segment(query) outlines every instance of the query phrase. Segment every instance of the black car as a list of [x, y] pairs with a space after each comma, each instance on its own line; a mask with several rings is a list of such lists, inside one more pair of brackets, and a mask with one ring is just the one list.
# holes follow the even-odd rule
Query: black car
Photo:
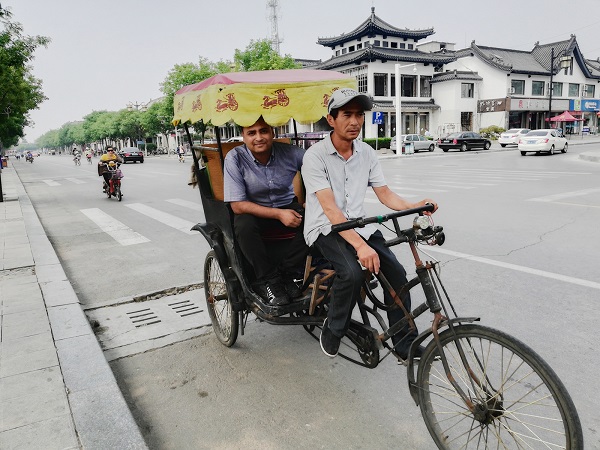
[[129, 161], [135, 162], [138, 161], [143, 164], [144, 160], [144, 152], [139, 149], [135, 147], [126, 147], [120, 150], [119, 155], [123, 160], [124, 164]]
[[443, 138], [438, 141], [438, 147], [446, 152], [450, 149], [459, 149], [461, 152], [475, 148], [481, 148], [486, 150], [491, 147], [491, 141], [474, 132], [465, 131], [461, 132], [453, 133]]

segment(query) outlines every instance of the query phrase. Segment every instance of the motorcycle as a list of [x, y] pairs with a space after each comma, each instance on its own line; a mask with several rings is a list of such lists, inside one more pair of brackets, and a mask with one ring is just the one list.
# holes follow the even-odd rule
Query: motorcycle
[[27, 157], [26, 155], [26, 161], [32, 163], [34, 162], [34, 159], [32, 155], [28, 155]]
[[109, 199], [113, 196], [118, 199], [118, 202], [122, 200], [123, 195], [121, 191], [121, 180], [124, 176], [120, 168], [119, 169], [120, 164], [104, 164], [107, 170], [110, 175], [108, 184], [105, 179], [103, 186], [103, 190], [107, 195]]

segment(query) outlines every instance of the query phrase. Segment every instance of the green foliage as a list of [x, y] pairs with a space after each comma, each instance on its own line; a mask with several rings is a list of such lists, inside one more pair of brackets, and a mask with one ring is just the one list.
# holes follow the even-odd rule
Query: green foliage
[[252, 40], [244, 51], [237, 49], [235, 50], [234, 59], [236, 71], [256, 71], [301, 68], [301, 65], [296, 63], [293, 58], [289, 55], [280, 56], [272, 47], [271, 42], [266, 38], [261, 40]]
[[479, 130], [479, 132], [483, 137], [494, 140], [497, 139], [502, 132], [507, 131], [503, 128], [498, 126], [488, 126], [490, 127], [483, 128]]
[[363, 139], [363, 141], [375, 149], [377, 144], [378, 149], [384, 148], [388, 148], [389, 150], [390, 146], [391, 138], [387, 137], [385, 138], [376, 138], [378, 139], [373, 138]]
[[31, 110], [36, 109], [46, 98], [43, 94], [40, 80], [32, 76], [30, 63], [33, 59], [33, 54], [38, 47], [45, 46], [50, 42], [48, 38], [40, 36], [24, 36], [22, 26], [18, 23], [12, 21], [12, 12], [0, 6], [0, 147], [16, 145], [26, 126], [31, 125], [29, 114]]

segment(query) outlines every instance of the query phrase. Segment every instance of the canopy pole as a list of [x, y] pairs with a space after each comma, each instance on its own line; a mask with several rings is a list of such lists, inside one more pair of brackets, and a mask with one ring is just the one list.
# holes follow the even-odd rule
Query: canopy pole
[[298, 146], [299, 146], [299, 142], [297, 130], [297, 125], [295, 119], [292, 119], [294, 132], [295, 145]]
[[196, 180], [197, 181], [199, 187], [200, 179], [200, 169], [199, 160], [193, 147], [193, 143], [187, 122], [183, 124], [184, 126], [185, 131], [191, 151], [194, 165], [194, 172]]

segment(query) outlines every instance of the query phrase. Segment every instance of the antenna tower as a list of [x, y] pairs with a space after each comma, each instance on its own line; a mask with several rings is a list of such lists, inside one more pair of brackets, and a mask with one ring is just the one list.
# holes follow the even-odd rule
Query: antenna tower
[[278, 0], [267, 0], [267, 7], [269, 10], [269, 19], [271, 23], [271, 40], [272, 48], [277, 52], [275, 53], [280, 54], [280, 44], [284, 41], [279, 37], [278, 28], [278, 12], [279, 4]]

